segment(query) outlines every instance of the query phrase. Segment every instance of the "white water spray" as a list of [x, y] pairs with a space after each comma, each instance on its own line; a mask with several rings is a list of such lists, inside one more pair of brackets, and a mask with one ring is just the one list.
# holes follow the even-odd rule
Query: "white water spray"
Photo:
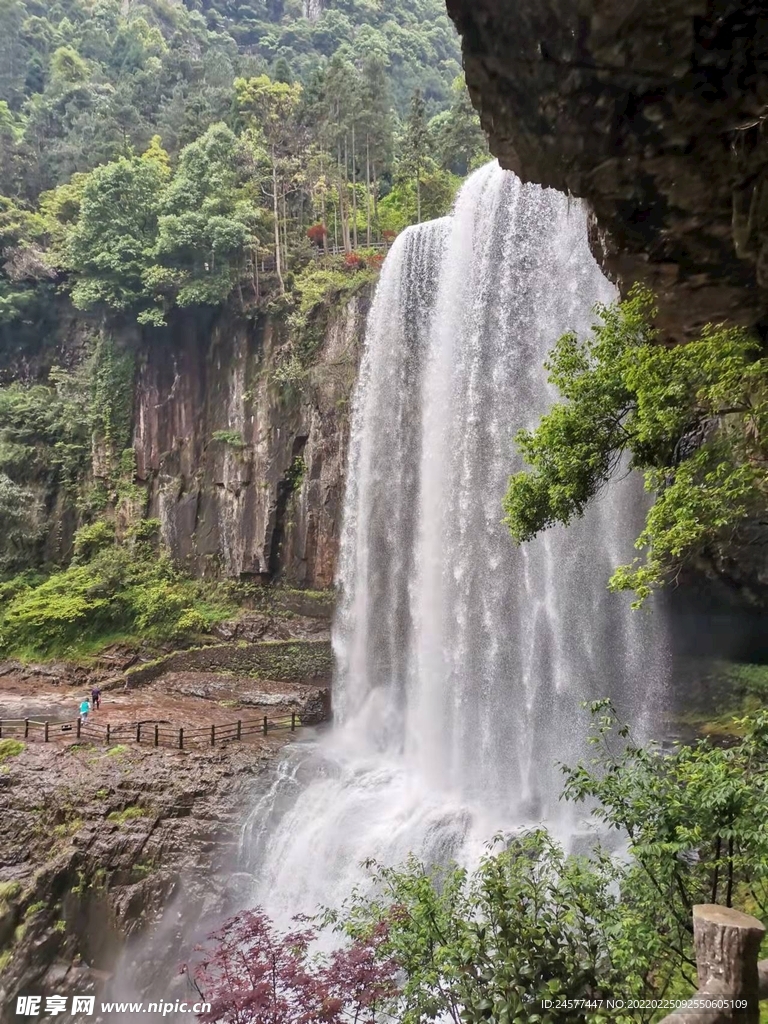
[[658, 691], [665, 648], [658, 624], [646, 613], [633, 613], [625, 596], [609, 595], [605, 585], [613, 567], [630, 557], [644, 506], [637, 480], [623, 480], [609, 487], [583, 522], [516, 549], [500, 519], [509, 474], [521, 466], [513, 441], [518, 428], [535, 426], [554, 400], [543, 364], [555, 340], [567, 330], [589, 331], [594, 303], [616, 298], [588, 249], [585, 209], [557, 192], [526, 185], [493, 163], [475, 174], [463, 188], [453, 217], [404, 232], [387, 259], [372, 310], [354, 410], [334, 643], [337, 662], [334, 702], [336, 725], [328, 738], [297, 745], [286, 754], [277, 784], [254, 809], [244, 836], [258, 882], [253, 898], [279, 919], [342, 901], [363, 876], [362, 861], [371, 858], [394, 865], [413, 853], [427, 861], [473, 861], [494, 831], [542, 819], [565, 835], [572, 825], [558, 800], [560, 784], [556, 761], [575, 761], [583, 752], [587, 721], [580, 702], [609, 695], [636, 721]]

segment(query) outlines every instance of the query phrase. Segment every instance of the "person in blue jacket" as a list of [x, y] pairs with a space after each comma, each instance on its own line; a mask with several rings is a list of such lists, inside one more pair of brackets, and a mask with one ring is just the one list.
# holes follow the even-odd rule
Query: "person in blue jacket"
[[91, 709], [89, 698], [85, 696], [80, 704], [80, 720], [83, 726], [87, 724], [88, 715]]

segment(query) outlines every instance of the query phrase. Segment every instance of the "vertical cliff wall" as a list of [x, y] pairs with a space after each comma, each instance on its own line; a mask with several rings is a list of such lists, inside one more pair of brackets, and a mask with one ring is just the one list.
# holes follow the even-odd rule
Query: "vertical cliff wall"
[[290, 340], [286, 326], [268, 317], [250, 321], [224, 314], [211, 318], [192, 313], [178, 317], [166, 331], [156, 332], [142, 345], [136, 387], [134, 439], [138, 481], [148, 489], [148, 514], [161, 520], [163, 538], [176, 558], [197, 574], [281, 579], [298, 586], [321, 590], [333, 584], [338, 546], [348, 431], [349, 405], [361, 351], [370, 296], [363, 292], [331, 315], [321, 346], [314, 354], [309, 369], [297, 379], [279, 383], [274, 374], [286, 363]]

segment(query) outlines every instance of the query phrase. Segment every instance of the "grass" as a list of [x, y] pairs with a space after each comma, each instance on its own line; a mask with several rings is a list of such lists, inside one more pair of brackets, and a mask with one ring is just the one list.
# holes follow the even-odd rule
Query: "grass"
[[106, 753], [106, 756], [111, 757], [117, 757], [121, 756], [129, 751], [129, 747], [124, 744], [118, 744], [114, 746], [109, 748]]
[[137, 805], [130, 805], [121, 811], [116, 811], [112, 812], [107, 816], [107, 820], [118, 824], [122, 824], [131, 820], [147, 816], [147, 811], [143, 808]]
[[[113, 646], [124, 646], [128, 647], [137, 646], [140, 639], [133, 633], [122, 629], [111, 632], [106, 632], [91, 638], [85, 637], [78, 641], [76, 646], [70, 649], [67, 655], [67, 659], [79, 667], [90, 668], [98, 661], [99, 656], [104, 650]], [[15, 658], [25, 664], [40, 659], [35, 649], [31, 648], [15, 654]]]
[[74, 818], [67, 822], [61, 823], [53, 828], [53, 835], [59, 838], [64, 838], [77, 833], [83, 827], [83, 820], [79, 818]]
[[12, 881], [12, 882], [0, 883], [0, 904], [6, 904], [17, 896], [21, 891], [21, 884], [16, 881]]
[[28, 906], [25, 911], [24, 916], [25, 921], [29, 919], [46, 908], [46, 905], [44, 901], [38, 901]]
[[20, 755], [25, 750], [25, 744], [19, 740], [9, 738], [0, 740], [0, 764], [10, 758]]

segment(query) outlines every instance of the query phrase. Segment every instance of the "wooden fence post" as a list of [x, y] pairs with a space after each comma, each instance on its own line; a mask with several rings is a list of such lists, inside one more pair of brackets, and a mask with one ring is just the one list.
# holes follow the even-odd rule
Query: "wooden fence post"
[[179, 749], [182, 750], [184, 749], [184, 731], [183, 727], [179, 729]]
[[24, 735], [25, 739], [27, 739], [29, 734], [29, 720], [25, 718], [25, 728]]
[[82, 721], [80, 717], [78, 717], [76, 727], [76, 736], [78, 740], [81, 736], [81, 731]]
[[211, 746], [214, 747], [215, 745], [215, 724], [211, 726]]
[[242, 721], [238, 719], [237, 726], [237, 737], [236, 737], [238, 741], [241, 740], [242, 736]]
[[140, 744], [141, 738], [141, 723], [137, 723], [136, 734], [136, 742]]
[[665, 1018], [662, 1024], [727, 1024], [737, 1021], [741, 1024], [759, 1024], [760, 976], [763, 966], [758, 967], [758, 952], [766, 930], [760, 921], [753, 917], [723, 906], [710, 904], [693, 907], [694, 936], [699, 989], [692, 999], [718, 1001], [731, 1004], [735, 1001], [744, 1002], [744, 1008], [730, 1005], [720, 1009], [701, 1009], [694, 1005], [683, 1006]]
[[265, 714], [263, 721], [263, 732], [264, 736], [267, 736], [268, 732], [268, 719], [266, 715]]
[[107, 722], [106, 729], [106, 742], [108, 746], [110, 744], [111, 732], [111, 725]]
[[159, 725], [155, 723], [154, 732], [154, 746], [157, 747], [159, 746]]
[[44, 728], [44, 742], [47, 743], [49, 742], [49, 722], [46, 720]]
[[2, 737], [2, 724], [3, 726], [2, 720], [0, 720], [0, 740]]
[[292, 711], [291, 718], [291, 731], [295, 733], [296, 727], [296, 713]]

